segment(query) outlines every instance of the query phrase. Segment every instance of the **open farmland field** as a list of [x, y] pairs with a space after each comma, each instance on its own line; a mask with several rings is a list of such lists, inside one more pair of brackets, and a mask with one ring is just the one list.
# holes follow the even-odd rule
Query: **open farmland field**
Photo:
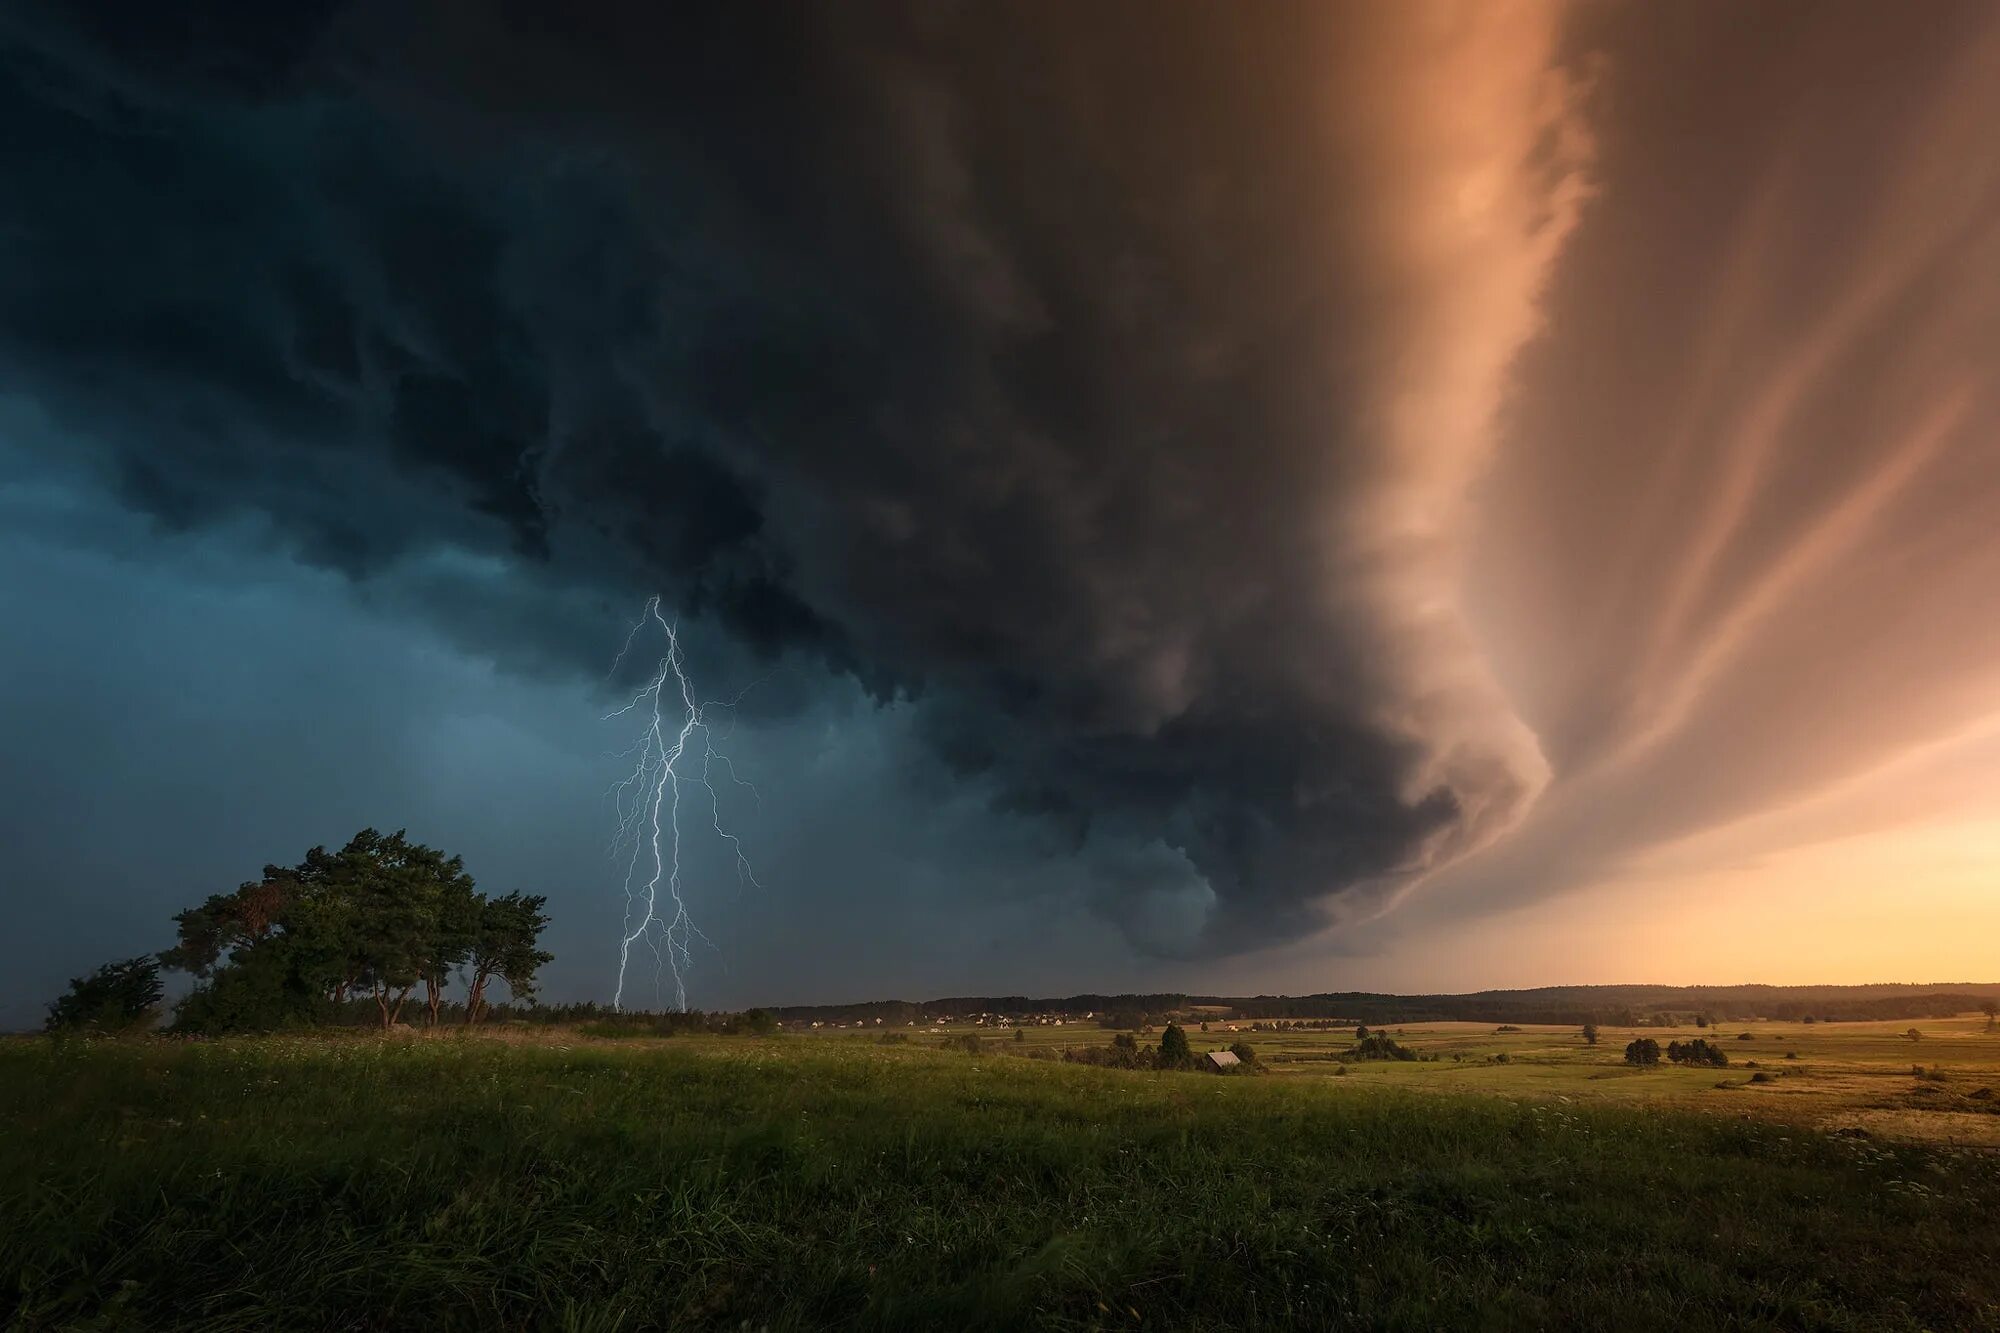
[[[1425, 1062], [1318, 1077], [1304, 1061], [1266, 1078], [1118, 1071], [1018, 1057], [1012, 1041], [973, 1053], [839, 1035], [596, 1041], [568, 1032], [408, 1041], [363, 1036], [0, 1045], [0, 1323], [25, 1328], [1169, 1327], [1314, 1326], [2000, 1328], [2000, 1158], [1981, 1150], [1830, 1134], [1727, 1113], [1759, 1092], [1708, 1093], [1682, 1070], [1601, 1080], [1604, 1096], [1573, 1096], [1616, 1056], [1611, 1033], [1595, 1057], [1559, 1055], [1557, 1033], [1483, 1034], [1460, 1027], [1405, 1030], [1436, 1051], [1511, 1051], [1508, 1065]], [[1869, 1035], [1858, 1025], [1800, 1053], [1830, 1079], [1864, 1079]], [[1341, 1034], [1269, 1043], [1272, 1058], [1333, 1048]]]
[[[1345, 1088], [1379, 1087], [1418, 1092], [1662, 1105], [1776, 1120], [1829, 1131], [1863, 1129], [1876, 1136], [2000, 1148], [2000, 1032], [1988, 1031], [1984, 1015], [1941, 1019], [1824, 1023], [1725, 1021], [1713, 1027], [1602, 1028], [1597, 1046], [1586, 1045], [1576, 1027], [1530, 1026], [1499, 1032], [1493, 1024], [1458, 1022], [1392, 1025], [1380, 1029], [1421, 1057], [1416, 1061], [1340, 1059], [1354, 1044], [1354, 1028], [1252, 1030], [1249, 1021], [1211, 1021], [1207, 1031], [1190, 1026], [1190, 1044], [1198, 1052], [1245, 1040], [1255, 1048], [1264, 1073], [1288, 1079], [1342, 1078]], [[1022, 1026], [1018, 1043], [1011, 1031], [959, 1023], [903, 1030], [913, 1044], [936, 1044], [948, 1036], [977, 1035], [1014, 1054], [1110, 1043], [1114, 1034], [1089, 1022]], [[1644, 1035], [1661, 1044], [1705, 1038], [1724, 1049], [1731, 1062], [1727, 1068], [1629, 1067], [1621, 1057], [1627, 1042]], [[821, 1041], [874, 1041], [868, 1030], [825, 1029], [813, 1034]]]

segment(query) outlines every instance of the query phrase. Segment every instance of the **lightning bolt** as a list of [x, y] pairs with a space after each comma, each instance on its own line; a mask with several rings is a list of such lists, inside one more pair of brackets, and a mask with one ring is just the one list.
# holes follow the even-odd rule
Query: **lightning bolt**
[[[630, 631], [611, 669], [614, 674], [642, 637], [657, 628], [665, 650], [646, 684], [603, 720], [636, 717], [644, 723], [634, 744], [619, 757], [633, 760], [632, 771], [609, 789], [619, 817], [611, 854], [623, 859], [626, 906], [613, 1007], [620, 1010], [634, 944], [645, 944], [653, 951], [657, 967], [671, 972], [677, 1010], [687, 1008], [686, 985], [695, 940], [714, 946], [692, 921], [683, 891], [681, 859], [682, 785], [700, 786], [707, 792], [713, 832], [731, 847], [739, 883], [761, 888], [737, 836], [724, 828], [711, 774], [720, 766], [730, 782], [757, 795], [755, 787], [739, 778], [730, 757], [715, 745], [727, 741], [742, 694], [732, 699], [696, 703], [675, 626], [663, 616], [659, 597], [654, 596]], [[710, 710], [727, 713], [729, 725], [719, 729]]]

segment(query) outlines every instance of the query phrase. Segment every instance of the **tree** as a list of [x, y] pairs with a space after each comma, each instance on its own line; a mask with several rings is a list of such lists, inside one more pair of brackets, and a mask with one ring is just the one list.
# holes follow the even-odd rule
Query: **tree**
[[1625, 1048], [1624, 1055], [1625, 1062], [1636, 1066], [1655, 1066], [1660, 1063], [1661, 1050], [1658, 1042], [1650, 1037], [1636, 1039]]
[[164, 994], [157, 961], [150, 954], [102, 965], [87, 977], [73, 978], [66, 992], [48, 1005], [46, 1032], [80, 1031], [98, 1033], [124, 1032], [150, 1023]]
[[554, 956], [537, 948], [538, 939], [549, 920], [541, 910], [547, 899], [542, 895], [525, 896], [516, 892], [483, 902], [468, 956], [471, 979], [465, 1022], [469, 1025], [483, 1017], [487, 987], [495, 977], [505, 981], [514, 997], [524, 999], [533, 995], [535, 973]]
[[1920, 1042], [1924, 1036], [1919, 1029], [1911, 1027], [1903, 1034], [1906, 1039], [1912, 1042]]
[[1191, 1065], [1193, 1061], [1190, 1045], [1183, 1029], [1177, 1024], [1169, 1022], [1162, 1033], [1159, 1045], [1159, 1058], [1163, 1068], [1183, 1068]]
[[356, 835], [340, 853], [341, 873], [355, 906], [355, 953], [359, 976], [377, 1003], [381, 1026], [387, 1028], [399, 1021], [406, 1001], [424, 975], [429, 958], [442, 887], [437, 879], [425, 873], [422, 863], [430, 849], [410, 844], [402, 830], [386, 837], [369, 828]]
[[1587, 1045], [1594, 1046], [1598, 1044], [1600, 1035], [1598, 1027], [1594, 1022], [1587, 1021], [1582, 1025], [1581, 1034], [1583, 1039]]
[[1231, 1044], [1229, 1050], [1244, 1064], [1254, 1064], [1256, 1060], [1256, 1054], [1254, 1048], [1248, 1043], [1240, 1040]]
[[474, 882], [457, 855], [447, 859], [430, 848], [419, 848], [410, 865], [410, 873], [420, 881], [419, 893], [426, 906], [423, 935], [419, 947], [419, 970], [425, 990], [426, 1018], [429, 1026], [436, 1027], [445, 989], [452, 973], [466, 962], [477, 936], [484, 900], [476, 892]]
[[1992, 999], [1987, 999], [1980, 1004], [1979, 1009], [1987, 1018], [1986, 1030], [1991, 1031], [2000, 1026], [2000, 1002]]
[[1357, 1042], [1366, 1040], [1369, 1035], [1369, 1028], [1364, 1024], [1358, 1024], [1355, 1030], [1355, 1038]]

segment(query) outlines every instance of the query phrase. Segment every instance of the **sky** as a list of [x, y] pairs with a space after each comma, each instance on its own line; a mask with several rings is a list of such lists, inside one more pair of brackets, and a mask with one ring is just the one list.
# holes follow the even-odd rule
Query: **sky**
[[[0, 1024], [28, 1024], [70, 975], [171, 942], [173, 912], [371, 825], [459, 852], [483, 888], [549, 896], [547, 999], [610, 999], [629, 918], [616, 789], [639, 733], [622, 707], [659, 659], [654, 635], [618, 654], [655, 596], [740, 782], [686, 792], [687, 1002], [706, 1008], [972, 993], [1426, 991], [1599, 982], [1994, 980], [2000, 966], [2000, 156], [2000, 12], [1985, 3], [1873, 3], [1137, 5], [548, 6], [329, 3], [7, 6], [0, 30], [0, 897]], [[625, 1002], [672, 1002], [671, 977], [642, 964]]]

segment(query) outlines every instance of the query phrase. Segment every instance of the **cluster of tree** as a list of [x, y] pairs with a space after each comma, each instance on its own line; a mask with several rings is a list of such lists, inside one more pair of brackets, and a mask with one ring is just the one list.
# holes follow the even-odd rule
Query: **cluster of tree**
[[1721, 1048], [1704, 1039], [1697, 1038], [1686, 1042], [1671, 1041], [1666, 1048], [1666, 1056], [1672, 1063], [1702, 1067], [1727, 1067], [1730, 1059]]
[[[1109, 1046], [1074, 1047], [1063, 1051], [1062, 1059], [1067, 1062], [1126, 1069], [1167, 1070], [1194, 1070], [1202, 1067], [1202, 1057], [1193, 1051], [1185, 1031], [1178, 1023], [1167, 1023], [1157, 1044], [1142, 1044], [1129, 1032], [1118, 1032]], [[1237, 1041], [1228, 1048], [1246, 1066], [1254, 1066], [1257, 1054], [1248, 1043]]]
[[1358, 1029], [1358, 1041], [1344, 1053], [1344, 1058], [1360, 1060], [1386, 1060], [1413, 1061], [1417, 1059], [1417, 1053], [1394, 1040], [1387, 1032], [1369, 1032], [1365, 1027]]
[[1652, 1038], [1638, 1038], [1628, 1044], [1624, 1052], [1624, 1061], [1635, 1066], [1655, 1066], [1659, 1064], [1661, 1056], [1660, 1044]]
[[177, 943], [157, 957], [128, 960], [73, 982], [70, 991], [51, 1006], [50, 1027], [101, 1027], [149, 1020], [161, 997], [159, 965], [192, 974], [197, 984], [176, 1008], [176, 1030], [202, 1032], [269, 1029], [339, 1020], [359, 1003], [369, 1005], [383, 1028], [400, 1021], [411, 996], [422, 987], [422, 1012], [432, 1025], [445, 1014], [447, 986], [462, 975], [467, 993], [456, 1009], [469, 1025], [487, 1016], [491, 983], [501, 980], [516, 1000], [532, 1000], [536, 973], [552, 956], [537, 945], [545, 925], [544, 896], [514, 893], [492, 898], [479, 892], [459, 858], [410, 840], [402, 830], [388, 836], [366, 828], [336, 852], [315, 846], [297, 866], [266, 866], [262, 876], [177, 915]]

